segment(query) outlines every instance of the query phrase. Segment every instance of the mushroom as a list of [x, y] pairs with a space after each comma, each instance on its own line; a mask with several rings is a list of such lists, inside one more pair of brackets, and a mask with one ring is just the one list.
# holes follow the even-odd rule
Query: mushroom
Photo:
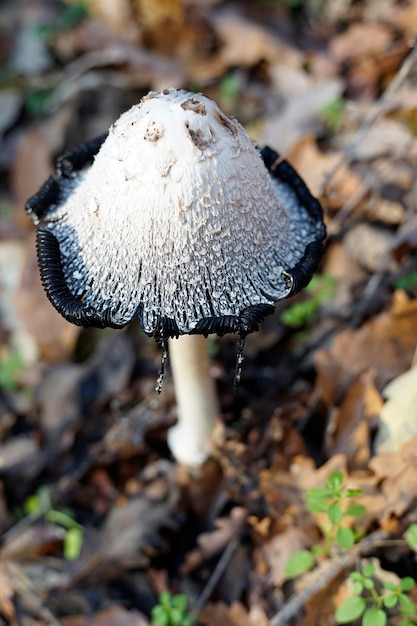
[[178, 423], [168, 436], [172, 452], [178, 460], [191, 466], [199, 465], [210, 453], [209, 434], [219, 410], [204, 342], [209, 334], [237, 333], [239, 340], [237, 375], [239, 379], [244, 337], [257, 329], [264, 318], [274, 312], [274, 303], [295, 293], [308, 284], [321, 259], [325, 232], [321, 207], [291, 166], [270, 148], [257, 149], [239, 122], [224, 115], [212, 99], [200, 94], [171, 89], [150, 93], [117, 120], [106, 135], [82, 146], [58, 160], [56, 172], [27, 203], [27, 210], [37, 225], [37, 252], [42, 283], [52, 304], [68, 321], [83, 326], [122, 328], [137, 317], [144, 332], [162, 343], [164, 364], [168, 340], [178, 407]]

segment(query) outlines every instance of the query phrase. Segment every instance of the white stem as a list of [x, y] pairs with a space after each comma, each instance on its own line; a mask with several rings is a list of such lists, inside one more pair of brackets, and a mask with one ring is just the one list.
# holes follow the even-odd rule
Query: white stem
[[178, 461], [190, 467], [198, 467], [209, 457], [211, 450], [210, 436], [216, 419], [219, 413], [219, 409], [214, 382], [210, 375], [210, 362], [207, 347], [207, 341], [202, 335], [184, 335], [176, 339], [169, 339], [169, 357], [174, 383], [176, 397], [178, 423], [168, 432], [168, 443], [173, 454]]

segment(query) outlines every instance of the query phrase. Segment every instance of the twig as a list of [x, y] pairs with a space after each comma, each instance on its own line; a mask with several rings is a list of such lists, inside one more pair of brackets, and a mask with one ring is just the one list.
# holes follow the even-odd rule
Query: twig
[[344, 221], [349, 217], [352, 212], [369, 191], [371, 187], [371, 176], [369, 173], [361, 182], [361, 183], [355, 192], [350, 196], [346, 202], [337, 213], [328, 226], [328, 236], [336, 235], [339, 231]]
[[295, 617], [309, 599], [322, 589], [332, 580], [345, 570], [354, 566], [355, 562], [359, 557], [368, 555], [377, 546], [388, 537], [387, 533], [381, 530], [377, 530], [366, 537], [352, 548], [348, 553], [336, 558], [328, 570], [311, 586], [292, 596], [286, 604], [269, 622], [269, 626], [285, 626], [291, 619]]
[[28, 609], [38, 618], [49, 624], [53, 624], [55, 626], [62, 626], [62, 622], [51, 612], [49, 608], [44, 605], [34, 589], [32, 587], [30, 582], [17, 564], [9, 561], [6, 564], [7, 569], [13, 584], [13, 586], [17, 594], [19, 594], [26, 603]]
[[340, 168], [352, 158], [356, 149], [372, 126], [384, 110], [386, 105], [407, 77], [417, 59], [417, 46], [415, 43], [410, 53], [404, 60], [398, 72], [386, 90], [371, 108], [362, 124], [342, 153], [340, 158], [332, 169], [325, 177], [322, 184], [319, 195], [321, 195]]
[[191, 612], [191, 616], [187, 626], [194, 624], [199, 614], [211, 595], [215, 587], [220, 579], [236, 549], [239, 541], [239, 537], [234, 537], [232, 541], [228, 544], [217, 564], [202, 592], [196, 602]]

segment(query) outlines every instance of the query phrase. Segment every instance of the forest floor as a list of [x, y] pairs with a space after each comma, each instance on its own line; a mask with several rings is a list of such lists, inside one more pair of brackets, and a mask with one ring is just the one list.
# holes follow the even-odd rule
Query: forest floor
[[[337, 609], [356, 594], [357, 613], [352, 608], [351, 622], [372, 604], [367, 590], [353, 584], [348, 574], [368, 564], [379, 598], [385, 585], [397, 591], [404, 577], [417, 577], [413, 531], [417, 516], [417, 175], [417, 0], [228, 0], [106, 0], [98, 1], [13, 0], [0, 5], [0, 537], [0, 625], [129, 626], [151, 624], [151, 610], [159, 604], [168, 624], [175, 626], [175, 612], [157, 599], [163, 591], [168, 605], [185, 595], [194, 621], [202, 626], [333, 626]], [[173, 86], [205, 92], [229, 115], [236, 117], [260, 145], [268, 145], [288, 158], [323, 205], [328, 233], [325, 257], [319, 273], [306, 291], [277, 305], [277, 313], [246, 341], [242, 378], [237, 394], [233, 390], [236, 338], [210, 338], [212, 365], [222, 411], [215, 431], [216, 453], [195, 477], [176, 465], [166, 444], [167, 429], [175, 422], [175, 402], [169, 370], [160, 396], [154, 391], [161, 349], [134, 324], [123, 330], [82, 330], [62, 320], [45, 296], [38, 275], [33, 224], [24, 211], [25, 202], [53, 172], [55, 159], [66, 151], [105, 132], [118, 116], [149, 91]], [[417, 623], [417, 587], [405, 582], [401, 602], [375, 606], [371, 626]], [[301, 549], [315, 561], [310, 571], [291, 578], [286, 567], [290, 556]], [[322, 491], [330, 481], [336, 490]]]

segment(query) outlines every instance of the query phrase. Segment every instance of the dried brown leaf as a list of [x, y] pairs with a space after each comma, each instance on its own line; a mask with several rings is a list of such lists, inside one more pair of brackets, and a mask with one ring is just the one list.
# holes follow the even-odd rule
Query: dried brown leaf
[[253, 605], [247, 610], [240, 602], [235, 602], [228, 606], [220, 601], [216, 603], [207, 603], [199, 615], [198, 621], [204, 626], [266, 626], [269, 622], [265, 613], [259, 605]]
[[340, 62], [345, 62], [354, 58], [364, 56], [373, 55], [377, 56], [383, 54], [391, 44], [393, 35], [391, 29], [387, 26], [373, 22], [368, 23], [353, 23], [343, 32], [332, 37], [330, 43], [330, 49], [333, 56]]
[[391, 251], [394, 241], [394, 235], [388, 230], [372, 224], [360, 223], [351, 228], [344, 239], [345, 246], [348, 253], [357, 263], [371, 273], [378, 272], [391, 265]]
[[[308, 136], [296, 144], [288, 155], [290, 161], [306, 182], [313, 194], [317, 196], [321, 191], [327, 175], [329, 175], [340, 160], [340, 154], [334, 151], [331, 155], [325, 154], [319, 150], [312, 136]], [[330, 210], [337, 211], [347, 203], [358, 191], [362, 183], [358, 175], [345, 166], [341, 166], [326, 186], [325, 191], [326, 204]]]
[[417, 302], [409, 299], [405, 293], [399, 290], [394, 293], [391, 309], [375, 317], [367, 322], [359, 329], [347, 328], [336, 336], [329, 350], [318, 350], [316, 354], [316, 366], [318, 373], [317, 386], [326, 390], [326, 397], [331, 398], [332, 402], [338, 402], [348, 390], [354, 379], [362, 373], [375, 368], [376, 373], [375, 382], [376, 387], [380, 392], [390, 380], [408, 369], [412, 361], [417, 341]]
[[65, 617], [60, 620], [63, 626], [149, 626], [149, 622], [145, 616], [138, 611], [125, 609], [118, 605], [111, 604], [105, 609], [96, 613], [71, 617]]
[[28, 219], [24, 211], [24, 207], [27, 199], [37, 192], [40, 187], [52, 172], [52, 161], [49, 143], [45, 134], [38, 128], [34, 128], [27, 131], [24, 135], [20, 143], [18, 151], [11, 170], [11, 183], [16, 209], [14, 217], [19, 227], [29, 230], [32, 225], [31, 220]]
[[19, 626], [19, 624], [13, 602], [14, 592], [13, 585], [7, 572], [6, 567], [2, 564], [0, 564], [0, 612], [5, 619], [7, 620], [8, 626]]
[[197, 541], [198, 547], [187, 554], [182, 569], [183, 573], [187, 574], [194, 570], [209, 559], [218, 554], [225, 548], [232, 539], [239, 535], [247, 516], [247, 511], [242, 507], [234, 507], [231, 511], [229, 517], [221, 518], [217, 519], [215, 523], [216, 529], [203, 533], [198, 536]]
[[309, 547], [304, 531], [300, 527], [290, 526], [281, 533], [276, 535], [266, 542], [262, 548], [267, 562], [269, 566], [268, 579], [271, 585], [275, 587], [281, 587], [287, 577], [285, 573], [285, 567], [289, 558], [292, 553]]
[[333, 454], [342, 454], [346, 456], [350, 470], [366, 469], [371, 453], [370, 446], [371, 442], [370, 427], [376, 419], [383, 402], [381, 397], [374, 385], [375, 371], [368, 371], [358, 378], [349, 389], [340, 406], [333, 411], [331, 422], [327, 430], [327, 442], [326, 449], [329, 456]]
[[384, 395], [387, 399], [380, 412], [379, 428], [375, 442], [375, 449], [377, 453], [392, 452], [396, 452], [408, 441], [417, 435], [417, 366], [411, 367], [411, 369], [392, 380], [383, 391]]
[[220, 54], [226, 67], [242, 66], [251, 67], [262, 61], [266, 61], [271, 63], [284, 60], [294, 62], [295, 59], [300, 59], [300, 53], [280, 39], [271, 30], [260, 24], [246, 18], [234, 8], [218, 11], [214, 17], [214, 24], [218, 35], [223, 43]]

